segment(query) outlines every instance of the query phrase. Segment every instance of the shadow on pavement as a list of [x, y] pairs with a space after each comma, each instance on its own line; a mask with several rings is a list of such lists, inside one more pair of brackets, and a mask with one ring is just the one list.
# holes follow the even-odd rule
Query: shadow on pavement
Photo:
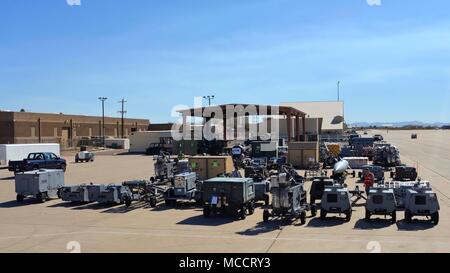
[[89, 203], [79, 202], [68, 202], [62, 201], [62, 202], [55, 204], [47, 206], [50, 208], [71, 208], [83, 206], [87, 205]]
[[0, 203], [0, 208], [12, 208], [25, 206], [32, 205], [41, 204], [36, 199], [32, 198], [27, 198], [22, 202], [20, 203], [15, 200], [8, 201], [6, 202]]
[[94, 203], [90, 203], [84, 206], [77, 206], [72, 208], [72, 210], [88, 210], [86, 209], [94, 210], [98, 210], [107, 209], [121, 205], [119, 204], [106, 204]]
[[333, 217], [326, 217], [328, 218], [324, 220], [320, 220], [322, 219], [316, 217], [316, 218], [311, 219], [307, 226], [308, 227], [320, 228], [331, 227], [342, 225], [346, 223], [344, 219], [345, 218]]
[[399, 231], [415, 231], [426, 230], [431, 229], [435, 227], [435, 225], [426, 220], [413, 219], [412, 223], [407, 223], [406, 220], [402, 220], [397, 222], [397, 227]]
[[263, 222], [259, 222], [256, 226], [245, 230], [244, 231], [236, 232], [236, 234], [247, 236], [257, 236], [257, 235], [278, 230], [282, 227], [282, 226], [279, 221], [272, 221], [267, 223]]
[[177, 202], [176, 204], [172, 206], [164, 204], [164, 203], [159, 204], [155, 207], [150, 210], [153, 212], [161, 212], [169, 210], [195, 210], [202, 211], [202, 209], [194, 202]]
[[147, 203], [143, 202], [142, 202], [131, 203], [130, 207], [126, 207], [125, 205], [121, 205], [120, 207], [113, 207], [103, 211], [100, 213], [125, 213], [130, 212], [134, 210], [144, 208], [148, 208], [149, 206]]
[[6, 177], [0, 178], [0, 181], [13, 180], [16, 178], [13, 176], [9, 177]]
[[212, 216], [208, 218], [206, 218], [202, 215], [197, 215], [199, 216], [194, 216], [186, 219], [177, 223], [177, 225], [184, 225], [205, 226], [219, 226], [231, 223], [240, 220], [236, 217], [238, 216], [218, 215]]
[[354, 228], [354, 229], [367, 230], [379, 229], [386, 228], [392, 225], [394, 225], [395, 224], [391, 222], [390, 218], [385, 219], [381, 218], [374, 218], [369, 222], [365, 221], [365, 219], [361, 219], [356, 222]]

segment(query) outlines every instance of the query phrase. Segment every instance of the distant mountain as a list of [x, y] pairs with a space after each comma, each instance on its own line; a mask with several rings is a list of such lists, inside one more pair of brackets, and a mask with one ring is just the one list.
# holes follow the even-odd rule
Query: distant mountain
[[450, 125], [450, 123], [440, 123], [442, 122], [429, 123], [417, 121], [407, 121], [403, 122], [357, 122], [351, 123], [348, 125], [355, 127], [369, 127], [373, 126], [380, 127], [385, 127], [389, 126], [390, 127], [396, 127], [415, 126], [422, 126], [424, 127], [428, 126], [439, 127], [446, 126]]

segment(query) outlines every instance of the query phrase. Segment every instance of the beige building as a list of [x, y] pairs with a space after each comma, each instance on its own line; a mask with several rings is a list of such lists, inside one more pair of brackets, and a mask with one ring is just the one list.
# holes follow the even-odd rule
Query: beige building
[[[81, 139], [92, 139], [101, 137], [102, 125], [102, 117], [96, 116], [70, 115], [46, 113], [16, 112], [6, 112], [0, 111], [0, 144], [46, 143], [59, 143], [64, 147], [78, 146]], [[149, 120], [141, 119], [127, 119], [124, 119], [124, 137], [128, 137], [132, 131], [147, 130], [149, 125]], [[121, 137], [121, 118], [105, 117], [105, 137]]]
[[321, 135], [338, 135], [344, 133], [344, 101], [322, 101], [320, 102], [285, 102], [280, 105], [292, 107], [296, 109], [300, 109], [306, 113], [306, 119], [315, 118], [322, 118]]

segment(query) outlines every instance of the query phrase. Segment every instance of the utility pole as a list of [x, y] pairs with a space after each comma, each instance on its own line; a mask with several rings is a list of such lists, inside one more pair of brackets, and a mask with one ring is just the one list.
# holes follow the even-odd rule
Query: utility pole
[[337, 101], [340, 101], [340, 81], [338, 81], [337, 84]]
[[215, 99], [215, 95], [210, 95], [206, 96], [203, 96], [203, 99], [207, 99], [208, 101], [208, 106], [211, 106], [211, 100]]
[[99, 97], [99, 99], [102, 103], [102, 130], [101, 134], [103, 146], [105, 146], [105, 109], [104, 105], [105, 101], [109, 98], [105, 97]]
[[127, 101], [123, 100], [125, 99], [123, 97], [122, 100], [117, 103], [121, 103], [121, 111], [119, 111], [117, 112], [121, 114], [121, 137], [124, 138], [124, 114], [125, 114], [128, 112], [124, 110], [124, 105]]

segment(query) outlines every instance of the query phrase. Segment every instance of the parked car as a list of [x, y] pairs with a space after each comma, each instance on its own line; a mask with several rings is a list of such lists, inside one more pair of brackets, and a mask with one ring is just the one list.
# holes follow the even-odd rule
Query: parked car
[[8, 170], [15, 173], [41, 169], [61, 169], [65, 172], [67, 164], [65, 159], [59, 157], [53, 153], [41, 152], [37, 153], [30, 153], [27, 158], [20, 161], [9, 161]]

